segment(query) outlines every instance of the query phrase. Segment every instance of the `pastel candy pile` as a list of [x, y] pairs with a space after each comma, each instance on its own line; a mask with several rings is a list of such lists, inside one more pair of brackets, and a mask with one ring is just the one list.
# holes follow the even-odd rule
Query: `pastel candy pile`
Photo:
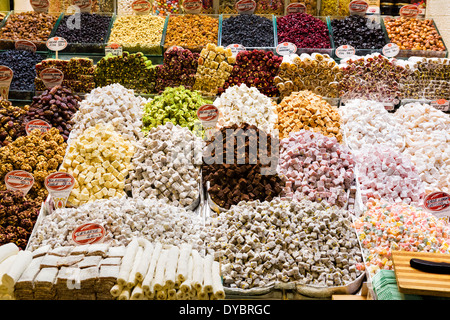
[[425, 184], [425, 192], [441, 191], [450, 193], [450, 116], [428, 104], [412, 103], [400, 107], [394, 115], [398, 123], [401, 123], [404, 129], [406, 145], [404, 153], [410, 157], [413, 164], [415, 165], [420, 177]]
[[366, 263], [366, 268], [373, 276], [379, 269], [384, 269], [393, 270], [393, 264], [391, 258], [391, 250], [400, 250], [418, 252], [432, 252], [448, 254], [450, 245], [450, 228], [448, 224], [441, 219], [439, 219], [415, 206], [408, 205], [402, 202], [393, 204], [379, 201], [373, 201], [368, 203], [368, 208], [363, 215], [355, 219], [354, 223], [363, 251]]
[[369, 145], [361, 149], [360, 153], [356, 156], [357, 168], [357, 173], [361, 196], [362, 203], [364, 204], [370, 199], [382, 199], [394, 202], [404, 202], [407, 204], [419, 204], [420, 199], [424, 192], [424, 186], [414, 166], [408, 157], [384, 145], [373, 146]]
[[338, 110], [340, 114], [346, 141], [349, 147], [354, 150], [358, 150], [365, 145], [370, 145], [385, 144], [398, 151], [402, 151], [404, 147], [404, 138], [402, 132], [401, 124], [385, 109], [384, 104], [374, 101], [358, 100], [351, 100], [340, 106]]
[[320, 201], [325, 200], [331, 205], [345, 206], [348, 197], [346, 192], [350, 187], [353, 180], [355, 162], [353, 157], [348, 148], [338, 143], [336, 137], [328, 137], [319, 133], [302, 129], [302, 130], [290, 134], [289, 137], [282, 139], [280, 143], [280, 155], [278, 169], [278, 173], [285, 179], [285, 186], [283, 189], [282, 196], [299, 200], [303, 198], [314, 201]]

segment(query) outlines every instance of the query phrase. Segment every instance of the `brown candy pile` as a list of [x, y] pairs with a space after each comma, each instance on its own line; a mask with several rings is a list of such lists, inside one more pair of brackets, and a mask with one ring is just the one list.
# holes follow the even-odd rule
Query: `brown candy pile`
[[24, 117], [28, 109], [28, 106], [25, 106], [24, 108], [13, 106], [11, 102], [0, 97], [0, 147], [4, 146], [10, 143], [15, 140], [20, 136], [26, 135]]
[[[209, 183], [208, 193], [215, 204], [224, 209], [229, 209], [232, 205], [236, 205], [241, 201], [250, 201], [254, 200], [269, 201], [278, 196], [282, 190], [281, 180], [276, 173], [276, 163], [272, 174], [265, 174], [264, 168], [268, 169], [268, 165], [262, 159], [262, 152], [266, 152], [268, 157], [271, 157], [272, 141], [273, 137], [266, 135], [267, 146], [260, 146], [260, 138], [266, 134], [255, 126], [245, 123], [241, 125], [234, 125], [222, 128], [214, 134], [211, 141], [207, 142], [207, 149], [213, 142], [217, 143], [216, 146], [223, 145], [223, 150], [211, 150], [211, 157], [220, 160], [209, 165], [205, 157], [203, 158], [204, 162], [202, 167], [204, 184]], [[227, 162], [227, 149], [233, 149], [233, 160]], [[245, 147], [239, 144], [240, 134], [249, 133], [244, 139]], [[239, 157], [245, 160], [243, 164], [240, 164]], [[227, 140], [227, 130], [232, 133]], [[251, 150], [259, 150], [254, 154]], [[222, 163], [218, 162], [223, 159]]]

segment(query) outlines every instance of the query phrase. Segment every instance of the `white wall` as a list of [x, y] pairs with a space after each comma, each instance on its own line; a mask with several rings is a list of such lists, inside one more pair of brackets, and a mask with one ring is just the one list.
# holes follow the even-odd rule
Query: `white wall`
[[450, 0], [427, 0], [427, 17], [434, 19], [439, 30], [444, 39], [444, 41], [448, 49], [450, 49]]

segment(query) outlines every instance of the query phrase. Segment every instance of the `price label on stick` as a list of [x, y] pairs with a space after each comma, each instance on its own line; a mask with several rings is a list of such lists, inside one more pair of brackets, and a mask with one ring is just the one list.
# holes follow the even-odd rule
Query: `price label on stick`
[[446, 216], [450, 216], [450, 195], [446, 193], [441, 191], [436, 191], [438, 192], [433, 192], [425, 196], [423, 202], [423, 206], [426, 210], [434, 215], [438, 218], [441, 218]]
[[9, 67], [1, 65], [0, 68], [0, 93], [2, 98], [6, 100], [8, 99], [9, 93], [10, 84], [11, 84], [13, 77], [13, 72]]
[[80, 12], [84, 12], [89, 13], [91, 12], [92, 3], [91, 0], [72, 0], [72, 5], [77, 6], [80, 10]]
[[235, 56], [240, 52], [246, 50], [246, 48], [240, 44], [231, 44], [227, 46], [226, 49], [231, 49], [232, 55]]
[[406, 5], [400, 8], [399, 15], [402, 17], [417, 18], [419, 14], [419, 9], [417, 5]]
[[75, 244], [80, 245], [84, 245], [88, 244], [99, 243], [103, 240], [106, 233], [105, 229], [102, 225], [95, 223], [86, 223], [76, 228], [72, 233], [72, 239]]
[[47, 68], [43, 70], [42, 70], [39, 76], [40, 76], [41, 80], [43, 81], [46, 88], [50, 89], [54, 87], [62, 84], [64, 77], [64, 75], [62, 71], [58, 69], [54, 68]]
[[49, 1], [47, 0], [30, 0], [30, 4], [34, 11], [37, 12], [42, 12], [47, 13], [49, 9]]
[[23, 50], [32, 52], [36, 52], [37, 49], [35, 44], [33, 42], [26, 40], [17, 40], [15, 43], [15, 49], [18, 50]]
[[349, 45], [343, 45], [339, 47], [335, 50], [335, 52], [336, 56], [342, 59], [345, 58], [351, 57], [351, 56], [355, 55], [356, 50], [355, 49], [355, 48]]
[[113, 43], [105, 47], [105, 55], [110, 54], [114, 55], [115, 56], [121, 56], [123, 52], [123, 48], [119, 44]]
[[46, 43], [48, 49], [56, 52], [56, 59], [58, 59], [58, 52], [65, 49], [67, 46], [67, 42], [64, 38], [60, 37], [53, 37], [49, 39], [48, 39]]
[[26, 123], [25, 128], [27, 135], [29, 135], [33, 130], [38, 129], [43, 133], [44, 133], [50, 130], [52, 126], [50, 124], [43, 120], [39, 119], [33, 119]]
[[44, 183], [50, 195], [54, 205], [56, 209], [60, 208], [64, 208], [66, 206], [67, 200], [75, 184], [75, 180], [73, 176], [68, 173], [64, 172], [56, 172], [51, 174], [46, 177]]
[[367, 2], [363, 0], [354, 0], [349, 3], [349, 10], [350, 14], [361, 15], [365, 15], [367, 11], [369, 6]]
[[450, 111], [450, 104], [449, 100], [443, 99], [439, 99], [431, 102], [431, 106], [439, 110], [446, 112], [446, 111]]
[[390, 58], [394, 57], [398, 55], [400, 51], [400, 49], [398, 45], [394, 43], [389, 43], [385, 45], [382, 50], [383, 55]]
[[34, 183], [34, 178], [32, 174], [26, 171], [20, 170], [13, 170], [15, 171], [8, 172], [5, 176], [5, 184], [7, 189], [10, 190], [18, 191], [22, 192], [24, 196], [27, 194], [32, 187]]
[[201, 123], [205, 131], [206, 136], [207, 140], [210, 140], [214, 133], [218, 119], [219, 115], [219, 111], [217, 107], [211, 104], [207, 104], [202, 106], [197, 110], [197, 116]]

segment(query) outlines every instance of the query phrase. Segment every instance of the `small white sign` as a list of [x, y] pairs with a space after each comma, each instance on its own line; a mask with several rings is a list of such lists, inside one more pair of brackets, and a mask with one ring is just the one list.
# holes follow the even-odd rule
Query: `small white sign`
[[343, 45], [339, 47], [335, 50], [335, 52], [336, 56], [342, 59], [350, 57], [354, 55], [355, 55], [356, 51], [355, 48], [349, 45]]

